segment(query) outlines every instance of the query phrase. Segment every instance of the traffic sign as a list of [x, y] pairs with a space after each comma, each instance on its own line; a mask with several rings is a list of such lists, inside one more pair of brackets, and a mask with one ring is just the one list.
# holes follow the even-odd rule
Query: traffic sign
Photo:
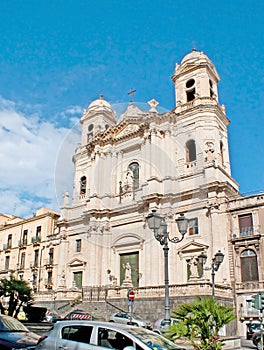
[[132, 302], [135, 300], [135, 295], [134, 291], [130, 290], [128, 293], [128, 300]]

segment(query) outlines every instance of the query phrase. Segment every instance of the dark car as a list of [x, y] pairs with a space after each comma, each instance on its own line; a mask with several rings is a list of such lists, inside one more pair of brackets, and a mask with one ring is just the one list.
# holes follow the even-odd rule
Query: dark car
[[[255, 346], [256, 346], [258, 350], [263, 350], [263, 346], [261, 346], [261, 331], [258, 331], [254, 333], [252, 337], [252, 341]], [[263, 337], [264, 339], [264, 335], [263, 333]]]
[[91, 320], [93, 319], [91, 315], [83, 310], [75, 310], [67, 314], [64, 318], [64, 320]]
[[251, 323], [247, 325], [247, 332], [246, 336], [248, 340], [252, 339], [253, 334], [258, 331], [260, 330], [261, 325], [258, 323]]
[[0, 315], [0, 350], [17, 349], [26, 349], [28, 350], [35, 349], [36, 346], [40, 337], [40, 336], [34, 333], [29, 331], [21, 322], [14, 318], [9, 316], [4, 315]]

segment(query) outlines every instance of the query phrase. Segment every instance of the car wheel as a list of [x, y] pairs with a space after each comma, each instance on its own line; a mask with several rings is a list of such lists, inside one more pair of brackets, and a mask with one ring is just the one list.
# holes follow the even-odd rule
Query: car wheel
[[114, 321], [112, 320], [108, 321], [114, 323]]

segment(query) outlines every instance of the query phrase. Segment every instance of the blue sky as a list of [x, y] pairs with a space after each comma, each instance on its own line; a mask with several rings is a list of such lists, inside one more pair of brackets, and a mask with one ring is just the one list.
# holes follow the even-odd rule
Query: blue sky
[[[175, 65], [194, 47], [200, 51], [204, 51], [213, 62], [220, 76], [219, 91], [220, 103], [225, 105], [231, 123], [229, 127], [229, 142], [233, 176], [238, 182], [242, 193], [264, 190], [264, 163], [262, 155], [264, 148], [263, 130], [264, 126], [264, 51], [263, 26], [264, 2], [244, 0], [223, 1], [179, 1], [173, 0], [131, 1], [29, 0], [2, 0], [0, 7], [0, 153], [1, 160], [0, 185], [0, 213], [29, 216], [39, 207], [46, 206], [57, 209], [58, 203], [54, 180], [56, 184], [58, 156], [70, 139], [76, 142], [76, 125], [83, 110], [102, 93], [111, 104], [129, 102], [128, 91], [132, 88], [136, 89], [135, 101], [146, 102], [155, 97], [164, 109], [172, 110], [175, 105], [173, 84], [171, 78]], [[67, 160], [72, 158], [70, 148]]]

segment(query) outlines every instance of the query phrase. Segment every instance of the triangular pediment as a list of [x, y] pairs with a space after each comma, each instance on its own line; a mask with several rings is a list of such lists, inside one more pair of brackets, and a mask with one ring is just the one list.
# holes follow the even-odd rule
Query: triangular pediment
[[197, 242], [193, 240], [187, 244], [181, 247], [178, 252], [181, 256], [190, 255], [192, 255], [196, 253], [202, 253], [200, 252], [205, 251], [208, 249], [208, 245], [202, 244]]
[[76, 258], [72, 260], [67, 264], [71, 267], [74, 267], [86, 265], [86, 262], [80, 259]]
[[115, 135], [115, 138], [118, 139], [128, 136], [132, 134], [134, 134], [138, 132], [140, 127], [139, 126], [138, 124], [130, 124], [126, 125], [123, 129], [124, 130], [122, 130]]
[[89, 148], [93, 149], [95, 145], [101, 145], [112, 144], [121, 140], [123, 140], [137, 136], [142, 136], [142, 135], [144, 131], [144, 125], [141, 123], [134, 122], [128, 123], [129, 122], [124, 122], [116, 126], [114, 126], [110, 128], [105, 132], [100, 134], [97, 134], [89, 145]]

